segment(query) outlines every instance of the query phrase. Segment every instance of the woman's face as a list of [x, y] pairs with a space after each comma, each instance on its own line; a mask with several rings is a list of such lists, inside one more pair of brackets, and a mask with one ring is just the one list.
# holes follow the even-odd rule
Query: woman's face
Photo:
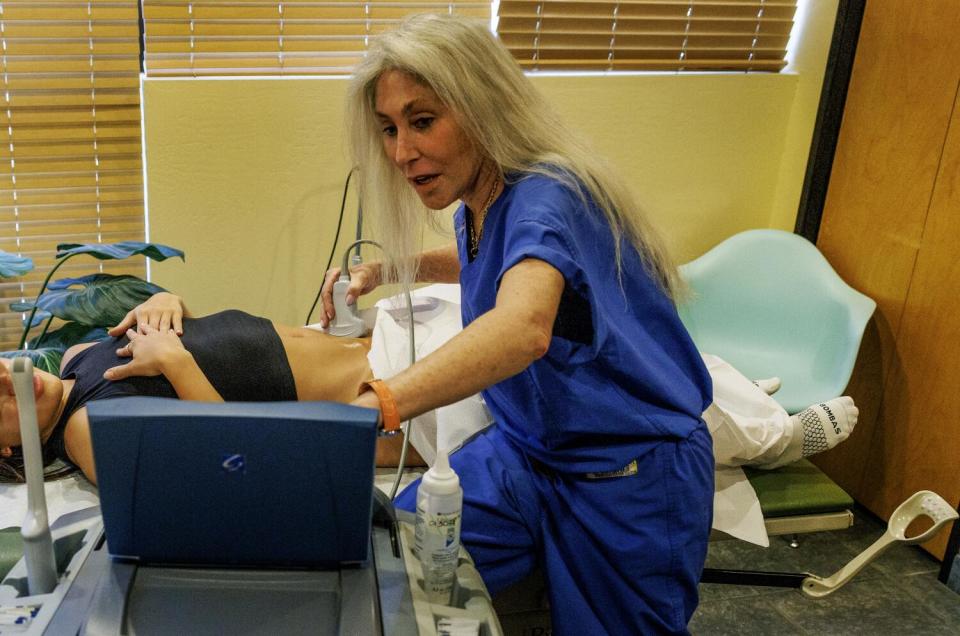
[[[0, 457], [4, 448], [21, 445], [18, 412], [11, 374], [12, 361], [8, 359], [0, 359]], [[63, 393], [63, 385], [61, 380], [54, 375], [35, 369], [33, 388], [41, 437], [44, 441], [54, 426], [54, 416], [58, 410]]]
[[488, 195], [487, 191], [477, 192], [480, 182], [487, 185], [480, 175], [483, 164], [483, 157], [456, 120], [452, 112], [431, 89], [421, 84], [409, 75], [400, 71], [386, 71], [377, 81], [375, 106], [376, 114], [381, 126], [384, 151], [403, 174], [426, 206], [435, 210], [443, 209], [459, 199], [465, 201], [472, 210], [480, 209]]

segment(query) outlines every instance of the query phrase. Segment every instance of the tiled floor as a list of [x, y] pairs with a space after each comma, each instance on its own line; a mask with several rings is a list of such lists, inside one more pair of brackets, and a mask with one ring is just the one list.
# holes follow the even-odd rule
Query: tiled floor
[[[701, 584], [701, 603], [690, 624], [690, 630], [694, 635], [754, 634], [789, 635], [868, 634], [872, 636], [922, 634], [960, 635], [960, 596], [938, 582], [939, 563], [918, 548], [899, 544], [892, 547], [844, 588], [823, 600], [808, 599], [797, 590], [712, 584]], [[791, 549], [782, 538], [772, 537], [770, 548], [762, 548], [739, 541], [722, 541], [711, 543], [707, 567], [756, 569], [789, 572], [808, 571], [825, 577], [833, 573], [882, 534], [886, 525], [868, 513], [857, 510], [855, 526], [847, 531], [804, 535], [799, 549]]]

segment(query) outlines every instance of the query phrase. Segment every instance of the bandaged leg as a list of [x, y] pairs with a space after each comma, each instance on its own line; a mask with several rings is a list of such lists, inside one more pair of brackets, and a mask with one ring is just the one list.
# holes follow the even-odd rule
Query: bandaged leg
[[789, 418], [790, 426], [789, 443], [780, 457], [766, 463], [754, 462], [757, 467], [765, 469], [779, 468], [803, 457], [807, 457], [828, 450], [848, 438], [857, 422], [859, 413], [851, 397], [844, 396], [822, 403], [813, 405]]
[[775, 376], [774, 377], [754, 380], [753, 384], [768, 395], [772, 395], [778, 391], [781, 387], [781, 379]]
[[766, 469], [784, 466], [807, 456], [832, 448], [847, 438], [857, 422], [858, 412], [851, 398], [843, 397], [809, 407], [802, 412], [791, 416], [761, 388], [772, 386], [768, 380], [762, 385], [750, 381], [720, 358], [707, 354], [701, 354], [713, 381], [714, 403], [704, 416], [714, 440], [715, 457], [718, 466], [738, 466], [749, 465]]
[[733, 467], [747, 465], [765, 465], [782, 459], [786, 453], [790, 455], [785, 464], [800, 458], [800, 452], [788, 453], [794, 445], [799, 449], [800, 445], [795, 443], [796, 429], [787, 413], [779, 404], [756, 385], [719, 357], [708, 354], [701, 354], [713, 381], [714, 405], [703, 415], [714, 441], [714, 454], [718, 466]]
[[854, 405], [852, 398], [846, 396], [811, 406], [790, 418], [794, 425], [799, 428], [802, 434], [802, 456], [806, 457], [832, 448], [849, 437], [858, 420], [858, 410]]

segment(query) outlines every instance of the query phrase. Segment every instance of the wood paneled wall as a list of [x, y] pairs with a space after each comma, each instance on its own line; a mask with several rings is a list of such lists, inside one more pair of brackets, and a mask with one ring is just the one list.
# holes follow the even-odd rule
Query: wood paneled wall
[[[960, 371], [960, 67], [960, 2], [868, 1], [817, 244], [845, 281], [878, 301], [877, 313], [869, 326], [849, 390], [862, 412], [858, 426], [848, 441], [818, 459], [817, 463], [857, 500], [885, 519], [902, 500], [919, 489], [936, 490], [955, 506], [960, 500]], [[925, 547], [939, 557], [944, 553], [946, 532]]]

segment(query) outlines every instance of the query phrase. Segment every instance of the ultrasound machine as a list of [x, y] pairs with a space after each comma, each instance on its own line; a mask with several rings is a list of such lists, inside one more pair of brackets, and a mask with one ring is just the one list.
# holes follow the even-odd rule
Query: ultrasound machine
[[[98, 478], [100, 506], [67, 514], [47, 525], [38, 439], [28, 440], [30, 423], [21, 421], [28, 477], [29, 511], [21, 529], [25, 554], [0, 583], [0, 634], [98, 635], [103, 634], [284, 634], [417, 635], [472, 634], [498, 636], [502, 633], [488, 594], [467, 553], [462, 548], [451, 605], [432, 604], [426, 597], [419, 561], [413, 553], [413, 514], [394, 510], [390, 500], [373, 486], [377, 413], [371, 410], [324, 402], [245, 403], [199, 403], [156, 398], [132, 397], [89, 403], [88, 410]], [[24, 359], [17, 359], [13, 370], [25, 373]]]

